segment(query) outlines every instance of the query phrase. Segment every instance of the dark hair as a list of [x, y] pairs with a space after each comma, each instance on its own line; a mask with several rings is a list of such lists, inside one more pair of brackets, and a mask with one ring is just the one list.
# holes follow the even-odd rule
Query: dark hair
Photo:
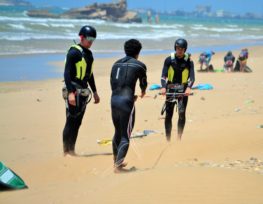
[[142, 45], [141, 44], [138, 40], [134, 39], [129, 39], [131, 40], [126, 41], [124, 45], [124, 50], [127, 56], [135, 57], [135, 56], [139, 54], [141, 49], [142, 49]]

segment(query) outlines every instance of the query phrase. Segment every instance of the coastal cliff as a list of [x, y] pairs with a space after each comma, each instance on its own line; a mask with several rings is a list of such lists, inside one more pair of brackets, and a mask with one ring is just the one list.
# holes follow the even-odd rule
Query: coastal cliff
[[120, 22], [124, 23], [133, 22], [141, 23], [142, 19], [139, 17], [137, 12], [129, 11], [127, 9], [127, 1], [125, 0], [120, 0], [119, 2], [115, 3], [107, 3], [101, 4], [95, 3], [91, 5], [88, 5], [84, 7], [75, 9], [71, 9], [61, 14], [54, 14], [46, 10], [28, 10], [27, 15], [31, 17], [35, 17], [44, 18], [42, 17], [51, 18], [58, 18], [79, 19], [99, 19], [107, 21]]

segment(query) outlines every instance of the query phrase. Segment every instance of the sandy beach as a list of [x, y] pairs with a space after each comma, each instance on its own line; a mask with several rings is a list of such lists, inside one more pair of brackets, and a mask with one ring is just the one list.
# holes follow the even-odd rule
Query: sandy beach
[[[90, 203], [143, 203], [218, 204], [263, 204], [263, 178], [263, 129], [259, 127], [263, 122], [263, 73], [262, 64], [263, 46], [249, 47], [249, 55], [248, 64], [252, 69], [253, 73], [202, 73], [196, 72], [196, 85], [203, 83], [213, 84], [214, 90], [193, 90], [194, 95], [189, 98], [186, 127], [181, 141], [176, 140], [176, 132], [177, 114], [173, 119], [173, 136], [171, 142], [167, 144], [164, 133], [164, 120], [160, 113], [165, 99], [161, 96], [155, 97], [158, 91], [148, 91], [145, 98], [136, 100], [136, 119], [134, 133], [146, 130], [154, 130], [158, 132], [143, 138], [132, 139], [129, 151], [126, 159], [129, 168], [136, 167], [136, 171], [119, 175], [113, 173], [113, 162], [111, 145], [101, 146], [96, 143], [97, 139], [107, 138], [111, 139], [113, 135], [113, 125], [111, 120], [110, 99], [111, 95], [109, 77], [111, 66], [118, 58], [100, 59], [95, 59], [94, 70], [98, 92], [101, 98], [101, 104], [95, 105], [92, 100], [88, 106], [80, 130], [76, 147], [77, 157], [63, 157], [62, 148], [62, 132], [65, 121], [65, 106], [61, 95], [62, 79], [39, 81], [17, 82], [8, 82], [0, 83], [0, 99], [1, 103], [0, 114], [0, 161], [13, 170], [25, 181], [29, 188], [24, 190], [0, 192], [0, 203], [6, 204], [25, 203], [49, 204]], [[138, 58], [147, 65], [149, 85], [160, 82], [160, 78], [163, 62], [167, 55], [154, 55], [142, 56]], [[213, 57], [212, 62], [215, 68], [223, 68], [223, 53], [216, 53]], [[63, 62], [49, 62], [57, 65], [58, 69], [63, 73]], [[195, 70], [199, 69], [198, 56], [194, 54]], [[234, 56], [238, 55], [239, 51], [234, 51]]]

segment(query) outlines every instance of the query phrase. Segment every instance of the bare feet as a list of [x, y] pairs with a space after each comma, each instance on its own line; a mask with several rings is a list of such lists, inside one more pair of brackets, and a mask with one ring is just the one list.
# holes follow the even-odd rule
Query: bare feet
[[171, 141], [171, 137], [166, 137], [167, 142], [170, 142]]
[[178, 134], [177, 136], [177, 140], [181, 140], [182, 136], [182, 134]]
[[124, 169], [124, 167], [126, 167], [128, 163], [126, 162], [121, 162], [123, 163], [116, 165], [118, 164], [114, 164], [114, 173], [126, 173], [130, 171], [129, 169]]
[[126, 167], [128, 163], [127, 162], [124, 162], [118, 166], [122, 168], [125, 167]]
[[170, 133], [166, 133], [166, 138], [167, 142], [170, 142], [171, 140], [171, 134]]
[[76, 156], [78, 155], [74, 152], [76, 151], [68, 151], [64, 152], [64, 154], [65, 158], [67, 156]]
[[122, 163], [118, 165], [114, 164], [114, 168], [120, 167], [121, 168], [126, 167], [128, 163], [126, 162], [122, 162]]
[[126, 173], [130, 171], [127, 169], [125, 169], [121, 167], [115, 167], [114, 169], [114, 173], [118, 174], [121, 173]]
[[125, 168], [118, 166], [120, 167], [115, 167], [114, 169], [114, 173], [118, 174], [121, 173], [127, 173], [131, 172], [136, 171], [136, 168], [134, 167], [129, 168], [131, 169], [123, 169]]

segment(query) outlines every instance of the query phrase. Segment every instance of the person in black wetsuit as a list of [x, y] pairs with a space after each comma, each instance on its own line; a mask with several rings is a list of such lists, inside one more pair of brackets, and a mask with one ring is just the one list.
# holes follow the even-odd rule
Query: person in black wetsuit
[[89, 49], [96, 38], [97, 33], [94, 27], [85, 25], [81, 28], [79, 32], [80, 39], [80, 43], [71, 46], [67, 54], [66, 59], [64, 74], [64, 79], [66, 87], [66, 93], [64, 97], [66, 104], [66, 121], [65, 126], [63, 132], [63, 145], [64, 155], [75, 155], [75, 146], [78, 134], [79, 128], [82, 122], [83, 117], [86, 109], [87, 100], [91, 93], [89, 92], [88, 84], [92, 90], [94, 99], [96, 104], [100, 102], [99, 94], [98, 96], [97, 92], [92, 68], [93, 61], [93, 57], [92, 53]]
[[[186, 53], [188, 42], [184, 39], [180, 38], [175, 41], [175, 45], [174, 47], [176, 52], [170, 54], [172, 55], [165, 59], [164, 65], [162, 70], [161, 81], [162, 87], [161, 92], [164, 96], [168, 92], [172, 92], [177, 89], [186, 95], [178, 98], [178, 112], [179, 116], [177, 126], [177, 138], [181, 139], [183, 132], [185, 124], [186, 118], [185, 116], [188, 99], [188, 95], [189, 95], [191, 91], [191, 87], [192, 87], [195, 80], [194, 66], [193, 62], [190, 58], [190, 54]], [[172, 128], [172, 119], [174, 111], [175, 103], [170, 101], [169, 100], [171, 96], [167, 96], [166, 99], [166, 105], [165, 103], [166, 108], [165, 125], [166, 137], [167, 141], [170, 141]]]
[[127, 56], [123, 58], [114, 63], [113, 67], [112, 67], [110, 80], [112, 93], [111, 100], [112, 119], [115, 129], [115, 133], [113, 137], [113, 142], [112, 144], [114, 160], [114, 172], [117, 173], [125, 171], [126, 170], [122, 168], [127, 165], [123, 162], [127, 153], [129, 146], [129, 141], [134, 124], [135, 118], [135, 108], [134, 104], [137, 97], [135, 94], [135, 89], [137, 80], [139, 79], [140, 86], [141, 92], [141, 97], [145, 96], [147, 85], [147, 81], [146, 68], [145, 64], [137, 60], [139, 56], [140, 51], [142, 47], [141, 43], [135, 39], [131, 39], [126, 41], [124, 45], [124, 49]]

